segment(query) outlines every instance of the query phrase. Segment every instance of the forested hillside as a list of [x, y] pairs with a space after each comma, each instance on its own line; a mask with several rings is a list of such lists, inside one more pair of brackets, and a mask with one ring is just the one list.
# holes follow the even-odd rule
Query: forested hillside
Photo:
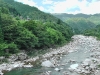
[[53, 13], [55, 14], [51, 14], [58, 18], [63, 19], [61, 20], [65, 21], [70, 18], [80, 18], [78, 17], [88, 18], [92, 16], [93, 15], [81, 14], [74, 14], [76, 15], [72, 14], [62, 13], [58, 14], [60, 13]]
[[[71, 27], [70, 27], [65, 23], [58, 19], [50, 15], [45, 13], [38, 10], [37, 8], [28, 6], [29, 5], [20, 4], [22, 3], [15, 2], [12, 0], [6, 0], [7, 2], [3, 2], [6, 1], [4, 0], [0, 0], [0, 56], [4, 55], [6, 56], [10, 56], [8, 55], [13, 54], [19, 52], [20, 50], [33, 51], [35, 50], [33, 49], [40, 49], [54, 47], [54, 46], [63, 44], [67, 42], [71, 39], [71, 37], [73, 34]], [[26, 16], [30, 16], [29, 13], [32, 13], [31, 15], [31, 19], [27, 19]], [[25, 7], [26, 7], [25, 10], [21, 10]], [[20, 16], [24, 18], [25, 19], [20, 18]], [[12, 1], [10, 5], [10, 3], [8, 3], [11, 1]], [[38, 18], [32, 18], [34, 17], [38, 17]], [[18, 5], [19, 7], [15, 6]], [[40, 17], [42, 18], [38, 19]], [[12, 4], [15, 3], [14, 5]], [[36, 16], [32, 15], [33, 14]], [[44, 18], [45, 15], [45, 20]], [[37, 14], [35, 13], [39, 13]], [[42, 15], [43, 13], [43, 17]], [[19, 8], [21, 9], [18, 9]], [[27, 9], [29, 10], [26, 10]], [[29, 11], [30, 10], [32, 11]], [[50, 19], [49, 17], [50, 16]]]
[[29, 5], [21, 4], [23, 3], [16, 2], [13, 0], [3, 0], [13, 6], [20, 14], [22, 17], [23, 18], [25, 19], [26, 18], [34, 20], [48, 21], [52, 21], [57, 22], [58, 19], [50, 14], [46, 13], [43, 12], [39, 10], [39, 9], [35, 7], [30, 7]]
[[69, 24], [73, 29], [76, 35], [77, 34], [82, 33], [86, 30], [88, 29], [92, 29], [96, 27], [96, 25], [100, 24], [99, 18], [100, 20], [100, 14], [89, 15], [85, 14], [74, 14], [76, 15], [63, 13], [61, 14], [55, 14], [57, 13], [53, 14], [54, 16]]
[[89, 36], [96, 36], [98, 40], [99, 39], [100, 41], [100, 25], [97, 25], [96, 28], [87, 30], [84, 32], [84, 35]]
[[96, 25], [100, 24], [99, 18], [100, 16], [100, 14], [92, 14], [94, 15], [88, 14], [90, 15], [86, 14], [81, 14], [83, 13], [77, 14], [73, 14], [61, 13], [62, 14], [54, 13], [56, 14], [51, 14], [53, 15], [58, 18], [59, 18], [65, 22], [67, 22], [65, 21], [71, 18], [80, 18], [81, 17], [86, 19], [96, 24]]
[[78, 18], [71, 18], [66, 21], [66, 23], [68, 23], [73, 29], [76, 35], [77, 34], [82, 34], [85, 30], [90, 29], [92, 29], [96, 27], [96, 25], [90, 21], [82, 17]]

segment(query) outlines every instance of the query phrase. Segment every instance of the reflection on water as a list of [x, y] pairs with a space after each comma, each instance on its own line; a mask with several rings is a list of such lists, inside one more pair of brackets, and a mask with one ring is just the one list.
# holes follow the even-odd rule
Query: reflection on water
[[39, 66], [38, 67], [30, 68], [18, 68], [13, 70], [9, 72], [4, 74], [5, 75], [37, 75], [42, 72], [38, 69], [42, 68]]

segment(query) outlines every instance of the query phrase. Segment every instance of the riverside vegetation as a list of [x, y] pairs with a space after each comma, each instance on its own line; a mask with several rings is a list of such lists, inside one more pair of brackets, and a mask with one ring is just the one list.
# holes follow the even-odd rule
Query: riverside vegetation
[[[60, 45], [65, 43], [69, 41], [70, 40], [72, 35], [73, 35], [72, 29], [65, 23], [49, 14], [43, 12], [34, 7], [29, 7], [31, 6], [26, 5], [16, 2], [13, 0], [0, 0], [0, 56], [4, 56], [8, 57], [10, 54], [14, 54], [19, 52], [21, 50], [25, 50], [27, 52], [31, 51], [35, 52], [35, 49], [42, 49], [46, 48], [55, 47], [56, 45]], [[17, 6], [12, 6], [15, 5]]]

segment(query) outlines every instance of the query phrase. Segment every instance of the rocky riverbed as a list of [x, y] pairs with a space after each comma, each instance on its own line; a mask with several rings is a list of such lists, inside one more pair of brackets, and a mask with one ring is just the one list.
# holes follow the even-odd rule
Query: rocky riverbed
[[[52, 64], [54, 65], [48, 64], [51, 68], [52, 67], [57, 67], [53, 70], [60, 72], [60, 74], [55, 72], [56, 73], [50, 73], [55, 71], [49, 71], [49, 74], [48, 72], [47, 70], [46, 72], [47, 74], [45, 75], [50, 75], [50, 74], [53, 75], [82, 75], [80, 74], [85, 75], [95, 75], [99, 74], [99, 70], [100, 68], [97, 66], [100, 65], [100, 41], [98, 41], [97, 42], [96, 37], [91, 37], [79, 35], [76, 35], [71, 38], [73, 38], [73, 42], [71, 42], [67, 45], [64, 47], [62, 47], [62, 50], [60, 47], [60, 51], [63, 51], [59, 53], [61, 53], [61, 55], [57, 55], [57, 54], [49, 59], [52, 63], [52, 59], [56, 61]], [[46, 68], [47, 63], [45, 66], [44, 64], [48, 62], [45, 62], [49, 60], [47, 60], [43, 62], [42, 65], [43, 67], [44, 65]], [[65, 67], [61, 68], [63, 67], [61, 66], [66, 66], [66, 69]], [[67, 60], [66, 56], [69, 57]], [[56, 58], [61, 58], [59, 59]], [[64, 52], [64, 56], [63, 54]], [[50, 63], [49, 61], [48, 63]], [[59, 52], [59, 49], [58, 50]]]
[[[91, 37], [90, 35], [90, 37], [81, 35], [76, 35], [72, 37], [73, 40], [69, 43], [66, 45], [62, 47], [60, 47], [56, 49], [52, 49], [52, 48], [50, 49], [51, 51], [43, 55], [34, 57], [35, 58], [30, 58], [24, 53], [20, 53], [17, 55], [13, 55], [8, 58], [9, 63], [4, 63], [0, 65], [0, 75], [3, 75], [3, 72], [6, 71], [10, 71], [15, 68], [22, 67], [34, 67], [34, 63], [38, 60], [41, 62], [41, 66], [43, 66], [42, 69], [43, 72], [40, 74], [38, 75], [82, 75], [80, 74], [85, 75], [93, 75], [93, 74], [97, 75], [99, 73], [99, 69], [98, 65], [100, 65], [100, 41], [97, 41], [95, 37]], [[4, 58], [5, 57], [1, 57], [0, 60], [2, 61]]]

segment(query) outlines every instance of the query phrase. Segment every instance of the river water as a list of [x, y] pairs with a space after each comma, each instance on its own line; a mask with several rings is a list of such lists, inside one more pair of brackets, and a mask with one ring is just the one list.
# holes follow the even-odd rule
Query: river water
[[[91, 58], [90, 55], [92, 53], [91, 50], [98, 48], [100, 48], [99, 44], [97, 43], [99, 43], [96, 39], [92, 37], [88, 37], [80, 35], [77, 35], [72, 38], [74, 39], [73, 42], [70, 43], [71, 46], [69, 46], [73, 48], [67, 48], [69, 52], [64, 53], [66, 54], [61, 55], [61, 59], [59, 59], [59, 64], [63, 64], [65, 65], [61, 65], [57, 66], [54, 68], [49, 68], [38, 66], [39, 67], [25, 68], [21, 68], [15, 69], [9, 72], [5, 73], [5, 75], [42, 75], [40, 74], [47, 71], [51, 71], [51, 75], [65, 75], [63, 74], [66, 70], [69, 74], [70, 75], [81, 75], [76, 73], [77, 72], [70, 72], [69, 69], [71, 65], [76, 64], [80, 65], [86, 58]], [[54, 70], [56, 69], [55, 68], [57, 68], [62, 70], [59, 72]], [[68, 62], [72, 60], [73, 60], [76, 62]]]

